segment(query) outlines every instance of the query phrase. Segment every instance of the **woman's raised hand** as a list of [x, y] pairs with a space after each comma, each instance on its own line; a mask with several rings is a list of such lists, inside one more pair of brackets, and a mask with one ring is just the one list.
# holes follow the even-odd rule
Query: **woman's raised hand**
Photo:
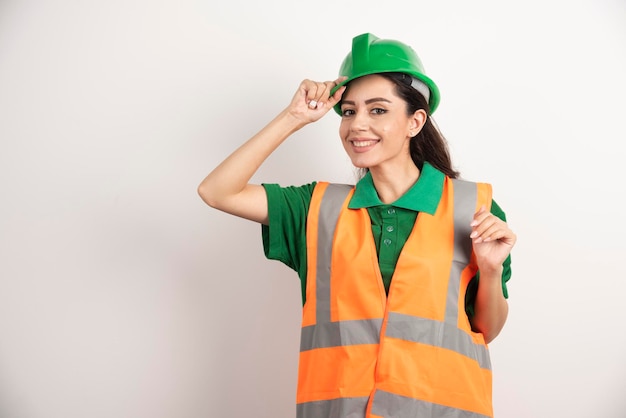
[[508, 227], [507, 223], [492, 214], [483, 206], [479, 211], [475, 213], [474, 218], [470, 225], [473, 228], [470, 236], [476, 256], [479, 269], [483, 270], [500, 268], [502, 264], [511, 251], [517, 240], [516, 234]]
[[312, 80], [306, 79], [301, 82], [288, 108], [288, 112], [293, 116], [305, 124], [317, 121], [323, 116], [339, 102], [346, 87], [342, 86], [331, 96], [332, 90], [347, 77], [340, 77], [333, 81], [317, 82]]

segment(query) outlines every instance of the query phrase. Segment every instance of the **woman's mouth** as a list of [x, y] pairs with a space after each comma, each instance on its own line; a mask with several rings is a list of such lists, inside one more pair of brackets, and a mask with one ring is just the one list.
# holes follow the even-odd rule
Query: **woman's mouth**
[[377, 143], [379, 141], [373, 140], [353, 140], [351, 141], [350, 141], [354, 147], [359, 148], [363, 148], [371, 146]]

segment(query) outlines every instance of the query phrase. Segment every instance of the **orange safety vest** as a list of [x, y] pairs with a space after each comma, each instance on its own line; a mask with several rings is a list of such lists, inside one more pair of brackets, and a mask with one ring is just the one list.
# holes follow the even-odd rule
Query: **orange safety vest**
[[307, 220], [307, 242], [308, 264], [306, 298], [303, 313], [297, 397], [297, 417], [302, 418], [420, 417], [475, 418], [492, 417], [492, 377], [489, 353], [482, 334], [473, 332], [464, 308], [467, 285], [477, 271], [470, 238], [470, 221], [482, 204], [489, 209], [491, 204], [491, 185], [446, 178], [440, 202], [435, 214], [419, 213], [412, 231], [399, 257], [387, 296], [383, 285], [367, 209], [348, 209], [347, 205], [354, 191], [353, 186], [319, 182], [314, 190]]

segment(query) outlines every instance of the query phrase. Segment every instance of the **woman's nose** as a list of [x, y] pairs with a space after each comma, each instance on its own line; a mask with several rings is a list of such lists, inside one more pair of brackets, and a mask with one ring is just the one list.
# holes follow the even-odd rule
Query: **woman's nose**
[[368, 129], [369, 123], [369, 119], [366, 111], [356, 111], [353, 117], [351, 122], [350, 129], [355, 132], [363, 131]]

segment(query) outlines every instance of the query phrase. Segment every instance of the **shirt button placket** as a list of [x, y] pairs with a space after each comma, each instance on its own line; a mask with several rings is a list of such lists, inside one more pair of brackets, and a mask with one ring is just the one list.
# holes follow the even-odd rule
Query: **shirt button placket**
[[394, 208], [390, 207], [386, 211], [387, 216], [383, 216], [383, 237], [384, 235], [383, 244], [388, 247], [391, 247], [395, 240], [395, 234], [391, 234], [396, 230], [394, 225], [397, 221], [396, 216], [395, 217], [396, 212]]

